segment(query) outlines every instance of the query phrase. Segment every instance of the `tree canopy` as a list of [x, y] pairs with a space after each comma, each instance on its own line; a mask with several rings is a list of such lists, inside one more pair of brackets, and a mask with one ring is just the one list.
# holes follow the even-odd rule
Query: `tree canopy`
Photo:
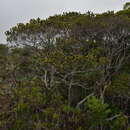
[[6, 33], [8, 45], [0, 45], [0, 70], [1, 71], [0, 78], [1, 83], [0, 100], [1, 101], [0, 106], [5, 106], [0, 108], [0, 128], [3, 130], [13, 130], [17, 129], [24, 130], [84, 130], [130, 130], [130, 124], [129, 118], [130, 112], [130, 44], [130, 19], [128, 14], [129, 10], [120, 11], [116, 13], [108, 11], [102, 14], [96, 14], [89, 12], [83, 14], [75, 12], [65, 13], [61, 15], [55, 15], [43, 20], [39, 18], [37, 19], [31, 19], [27, 24], [20, 23], [13, 27], [8, 31]]
[[129, 9], [130, 7], [130, 2], [126, 2], [128, 3], [125, 3], [123, 9], [126, 10], [124, 9]]

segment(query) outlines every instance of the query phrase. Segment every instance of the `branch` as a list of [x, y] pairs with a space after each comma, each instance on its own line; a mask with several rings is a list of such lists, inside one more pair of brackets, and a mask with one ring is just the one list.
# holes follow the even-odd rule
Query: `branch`
[[106, 119], [107, 121], [111, 121], [120, 116], [120, 114], [118, 114], [114, 116]]
[[81, 105], [90, 97], [94, 95], [94, 93], [91, 93], [91, 94], [87, 96], [83, 99], [77, 104], [76, 108], [80, 108]]

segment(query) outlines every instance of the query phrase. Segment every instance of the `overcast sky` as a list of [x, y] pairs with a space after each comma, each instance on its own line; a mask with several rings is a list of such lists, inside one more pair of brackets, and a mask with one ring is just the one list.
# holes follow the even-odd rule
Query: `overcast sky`
[[0, 43], [4, 43], [6, 42], [5, 39], [4, 32], [14, 25], [16, 25], [16, 23], [25, 22], [29, 21], [31, 18], [35, 18], [39, 17], [41, 18], [45, 18], [51, 15], [57, 14], [65, 12], [73, 11], [77, 11], [83, 13], [88, 11], [88, 10], [92, 11], [96, 13], [103, 12], [110, 10], [115, 10], [113, 11], [121, 10], [123, 6], [124, 3], [130, 1], [130, 0], [0, 0]]

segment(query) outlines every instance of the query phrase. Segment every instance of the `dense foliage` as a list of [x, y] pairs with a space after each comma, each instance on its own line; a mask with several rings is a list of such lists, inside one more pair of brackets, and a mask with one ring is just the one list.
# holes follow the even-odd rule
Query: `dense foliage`
[[101, 14], [94, 14], [90, 12], [83, 14], [73, 12], [51, 17], [45, 20], [37, 19], [31, 19], [29, 23], [24, 24], [20, 23], [6, 32], [7, 40], [9, 44], [7, 45], [0, 45], [0, 82], [1, 86], [0, 97], [0, 128], [3, 130], [130, 130], [130, 120], [129, 122], [130, 115], [130, 19], [128, 13], [130, 10], [125, 10], [116, 13], [112, 12], [109, 12]]

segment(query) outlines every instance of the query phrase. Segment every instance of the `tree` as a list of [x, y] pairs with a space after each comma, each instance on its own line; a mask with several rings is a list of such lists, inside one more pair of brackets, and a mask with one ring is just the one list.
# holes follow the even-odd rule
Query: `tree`
[[[90, 129], [101, 130], [115, 128], [119, 128], [116, 123], [125, 117], [124, 123], [120, 127], [124, 130], [127, 126], [127, 115], [130, 112], [125, 109], [125, 112], [120, 106], [120, 102], [116, 102], [114, 96], [121, 96], [129, 101], [130, 94], [126, 92], [129, 90], [128, 84], [129, 80], [129, 69], [130, 47], [129, 43], [130, 39], [130, 21], [129, 17], [117, 13], [111, 12], [100, 14], [94, 14], [90, 12], [83, 14], [73, 12], [71, 13], [66, 13], [62, 15], [56, 15], [45, 20], [37, 19], [32, 19], [29, 23], [25, 24], [20, 23], [6, 32], [8, 42], [11, 47], [8, 56], [8, 66], [10, 66], [8, 70], [8, 77], [6, 77], [7, 83], [9, 87], [11, 100], [10, 105], [7, 111], [1, 114], [1, 126], [3, 129], [6, 123], [8, 129], [14, 128], [31, 129], [63, 130], [70, 129], [75, 130]], [[100, 120], [93, 121], [97, 116]], [[24, 119], [28, 116], [28, 120]], [[121, 105], [125, 106], [122, 102]], [[124, 114], [120, 114], [124, 112]]]
[[128, 2], [124, 4], [123, 9], [125, 10], [130, 8], [130, 2]]
[[[7, 36], [7, 40], [14, 43], [15, 42], [20, 45], [29, 45], [35, 48], [40, 48], [48, 53], [48, 56], [54, 57], [53, 55], [57, 55], [57, 50], [55, 53], [55, 49], [60, 47], [60, 51], [58, 53], [65, 54], [62, 58], [66, 61], [67, 57], [70, 58], [69, 53], [74, 56], [74, 61], [76, 56], [80, 57], [80, 60], [86, 56], [88, 57], [89, 61], [88, 60], [84, 62], [84, 67], [86, 62], [92, 66], [83, 70], [86, 75], [88, 72], [85, 70], [91, 70], [89, 73], [97, 73], [100, 77], [99, 79], [95, 78], [95, 83], [91, 86], [95, 87], [91, 89], [93, 89], [94, 93], [99, 93], [98, 96], [104, 100], [104, 96], [106, 88], [110, 86], [112, 77], [118, 73], [118, 72], [127, 61], [129, 57], [127, 53], [129, 49], [129, 31], [128, 29], [130, 25], [129, 20], [124, 16], [115, 16], [114, 12], [109, 12], [101, 15], [95, 15], [91, 13], [84, 15], [73, 13], [64, 14], [63, 16], [50, 17], [47, 21], [43, 20], [43, 21], [39, 19], [35, 20], [30, 20], [30, 23], [26, 24], [18, 24], [17, 26], [6, 32]], [[72, 84], [76, 84], [74, 79], [75, 75], [83, 73], [79, 68], [78, 64], [72, 61], [72, 62], [68, 64], [74, 64], [72, 68], [67, 68], [68, 75], [64, 73], [65, 83], [67, 78], [66, 76], [71, 77], [68, 85], [70, 89], [67, 91], [70, 96], [69, 91], [74, 92], [78, 91], [77, 90], [70, 91], [73, 89]], [[51, 74], [58, 73], [60, 74], [62, 72], [56, 72], [57, 68], [51, 63], [49, 63], [49, 70], [48, 71], [52, 70], [52, 72], [48, 72]], [[52, 81], [54, 75], [48, 78], [47, 68], [43, 70], [45, 75], [46, 79]], [[65, 16], [69, 19], [64, 22]], [[48, 80], [44, 83], [48, 86]], [[61, 47], [63, 46], [63, 50], [61, 52]], [[70, 21], [69, 20], [74, 17], [74, 19]], [[80, 82], [78, 83], [82, 89]], [[53, 60], [48, 57], [50, 61]], [[77, 89], [79, 86], [73, 88]], [[63, 67], [65, 69], [65, 63]], [[66, 58], [66, 53], [68, 55]], [[71, 23], [71, 26], [68, 24]], [[83, 64], [79, 64], [81, 66]], [[50, 67], [54, 69], [50, 69]], [[59, 21], [56, 20], [59, 19]], [[64, 44], [62, 44], [65, 43], [65, 47]], [[48, 26], [49, 23], [49, 28]], [[51, 29], [50, 27], [51, 24]]]

